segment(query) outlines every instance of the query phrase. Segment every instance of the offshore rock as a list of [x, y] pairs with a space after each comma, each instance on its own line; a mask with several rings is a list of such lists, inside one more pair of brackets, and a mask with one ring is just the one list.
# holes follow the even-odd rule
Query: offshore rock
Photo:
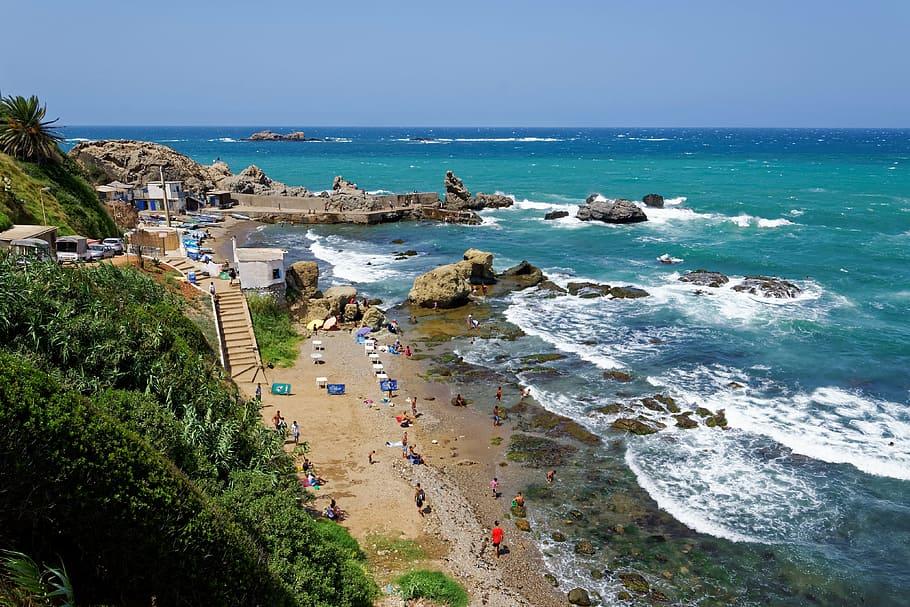
[[637, 435], [649, 435], [657, 432], [658, 430], [638, 419], [626, 418], [621, 418], [612, 422], [611, 426], [615, 429], [627, 431]]
[[801, 289], [791, 282], [778, 278], [763, 276], [747, 276], [741, 283], [732, 287], [735, 291], [748, 293], [765, 297], [785, 299], [786, 298], [795, 298], [801, 293]]
[[510, 280], [515, 283], [515, 289], [522, 289], [532, 287], [541, 283], [546, 278], [541, 270], [527, 261], [523, 260], [518, 264], [506, 270], [499, 275], [500, 278]]
[[440, 266], [416, 278], [408, 298], [411, 303], [424, 307], [454, 308], [466, 304], [471, 293], [473, 285], [482, 284], [494, 284], [496, 280], [493, 270], [493, 254], [473, 249], [469, 249], [464, 254], [461, 262]]
[[514, 200], [509, 196], [498, 194], [477, 193], [474, 199], [473, 206], [470, 208], [477, 210], [489, 208], [505, 208], [510, 207], [514, 204]]
[[456, 208], [467, 208], [470, 202], [471, 196], [470, 192], [464, 184], [462, 180], [455, 175], [454, 172], [449, 170], [445, 174], [444, 180], [445, 202], [447, 207]]
[[265, 130], [251, 134], [247, 139], [251, 141], [318, 141], [318, 139], [310, 139], [306, 138], [305, 133], [301, 131], [297, 131], [285, 134], [277, 133], [269, 130]]
[[725, 275], [719, 272], [715, 272], [702, 269], [698, 269], [689, 272], [678, 278], [679, 281], [707, 287], [717, 288], [729, 282], [729, 278]]
[[643, 222], [648, 220], [647, 216], [641, 208], [631, 201], [622, 199], [612, 200], [595, 195], [587, 199], [584, 205], [580, 205], [575, 217], [582, 221], [601, 221], [606, 223], [623, 224]]
[[664, 196], [657, 194], [648, 194], [643, 197], [642, 201], [646, 206], [654, 208], [664, 208]]
[[555, 210], [546, 213], [544, 217], [545, 220], [554, 220], [569, 216], [569, 212], [562, 210]]

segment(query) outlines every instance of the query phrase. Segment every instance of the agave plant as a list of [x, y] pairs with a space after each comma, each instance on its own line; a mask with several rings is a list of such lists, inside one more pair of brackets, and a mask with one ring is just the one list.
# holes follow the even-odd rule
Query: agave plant
[[11, 551], [3, 551], [0, 560], [0, 582], [0, 604], [4, 605], [55, 607], [75, 607], [75, 602], [72, 584], [64, 567], [53, 568], [46, 565], [40, 566], [31, 558], [23, 553]]
[[53, 126], [58, 120], [46, 120], [46, 107], [42, 105], [37, 97], [9, 96], [0, 99], [0, 150], [21, 160], [39, 162], [58, 158], [59, 153], [57, 143], [62, 139]]

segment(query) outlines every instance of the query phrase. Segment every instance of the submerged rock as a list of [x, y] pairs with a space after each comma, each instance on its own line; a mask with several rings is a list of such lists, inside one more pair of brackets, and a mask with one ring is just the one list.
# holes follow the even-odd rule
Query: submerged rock
[[603, 372], [603, 378], [619, 382], [630, 382], [634, 379], [631, 373], [620, 370], [614, 369], [612, 370], [608, 370]]
[[531, 526], [529, 522], [526, 518], [517, 518], [514, 522], [516, 528], [521, 531], [526, 532], [531, 532]]
[[550, 280], [546, 279], [537, 285], [539, 290], [547, 293], [548, 297], [555, 297], [560, 295], [564, 295], [568, 292], [566, 290]]
[[618, 577], [623, 586], [629, 590], [638, 594], [647, 594], [650, 589], [650, 584], [642, 575], [634, 572], [623, 572], [618, 574]]
[[593, 555], [596, 551], [592, 543], [588, 540], [579, 540], [574, 547], [574, 551], [576, 554], [589, 555]]
[[702, 269], [698, 269], [689, 272], [679, 278], [679, 281], [707, 287], [717, 288], [729, 282], [729, 278], [725, 275], [719, 272], [715, 272]]
[[619, 418], [621, 419], [614, 420], [611, 425], [614, 429], [627, 431], [637, 435], [646, 435], [656, 433], [657, 429], [637, 419], [627, 418]]
[[545, 220], [554, 220], [569, 216], [569, 212], [562, 210], [555, 210], [546, 213], [544, 217]]
[[691, 412], [688, 412], [679, 414], [673, 416], [676, 421], [676, 426], [685, 429], [692, 429], [698, 427], [698, 423], [690, 418]]
[[763, 276], [747, 276], [741, 283], [732, 287], [735, 291], [748, 293], [765, 297], [785, 299], [786, 298], [795, 298], [801, 293], [801, 289], [793, 283], [779, 278]]
[[648, 220], [647, 216], [641, 208], [631, 201], [621, 199], [615, 200], [605, 199], [601, 197], [594, 196], [588, 198], [584, 205], [580, 206], [575, 217], [582, 221], [588, 221], [595, 220], [607, 223], [623, 224], [643, 222]]

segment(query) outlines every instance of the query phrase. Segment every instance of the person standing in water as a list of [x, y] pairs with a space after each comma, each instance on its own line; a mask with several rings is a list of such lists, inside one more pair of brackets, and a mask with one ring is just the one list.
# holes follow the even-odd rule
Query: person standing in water
[[502, 392], [502, 386], [500, 385], [497, 390], [496, 394], [496, 398], [498, 402], [501, 402], [503, 393]]

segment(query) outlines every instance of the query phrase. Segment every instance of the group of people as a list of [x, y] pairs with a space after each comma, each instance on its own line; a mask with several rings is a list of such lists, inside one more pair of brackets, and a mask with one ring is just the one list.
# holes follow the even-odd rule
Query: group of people
[[285, 435], [286, 436], [289, 432], [294, 445], [299, 445], [300, 433], [300, 427], [297, 421], [295, 419], [289, 428], [285, 419], [280, 410], [276, 410], [275, 414], [272, 418], [272, 424], [275, 430]]

